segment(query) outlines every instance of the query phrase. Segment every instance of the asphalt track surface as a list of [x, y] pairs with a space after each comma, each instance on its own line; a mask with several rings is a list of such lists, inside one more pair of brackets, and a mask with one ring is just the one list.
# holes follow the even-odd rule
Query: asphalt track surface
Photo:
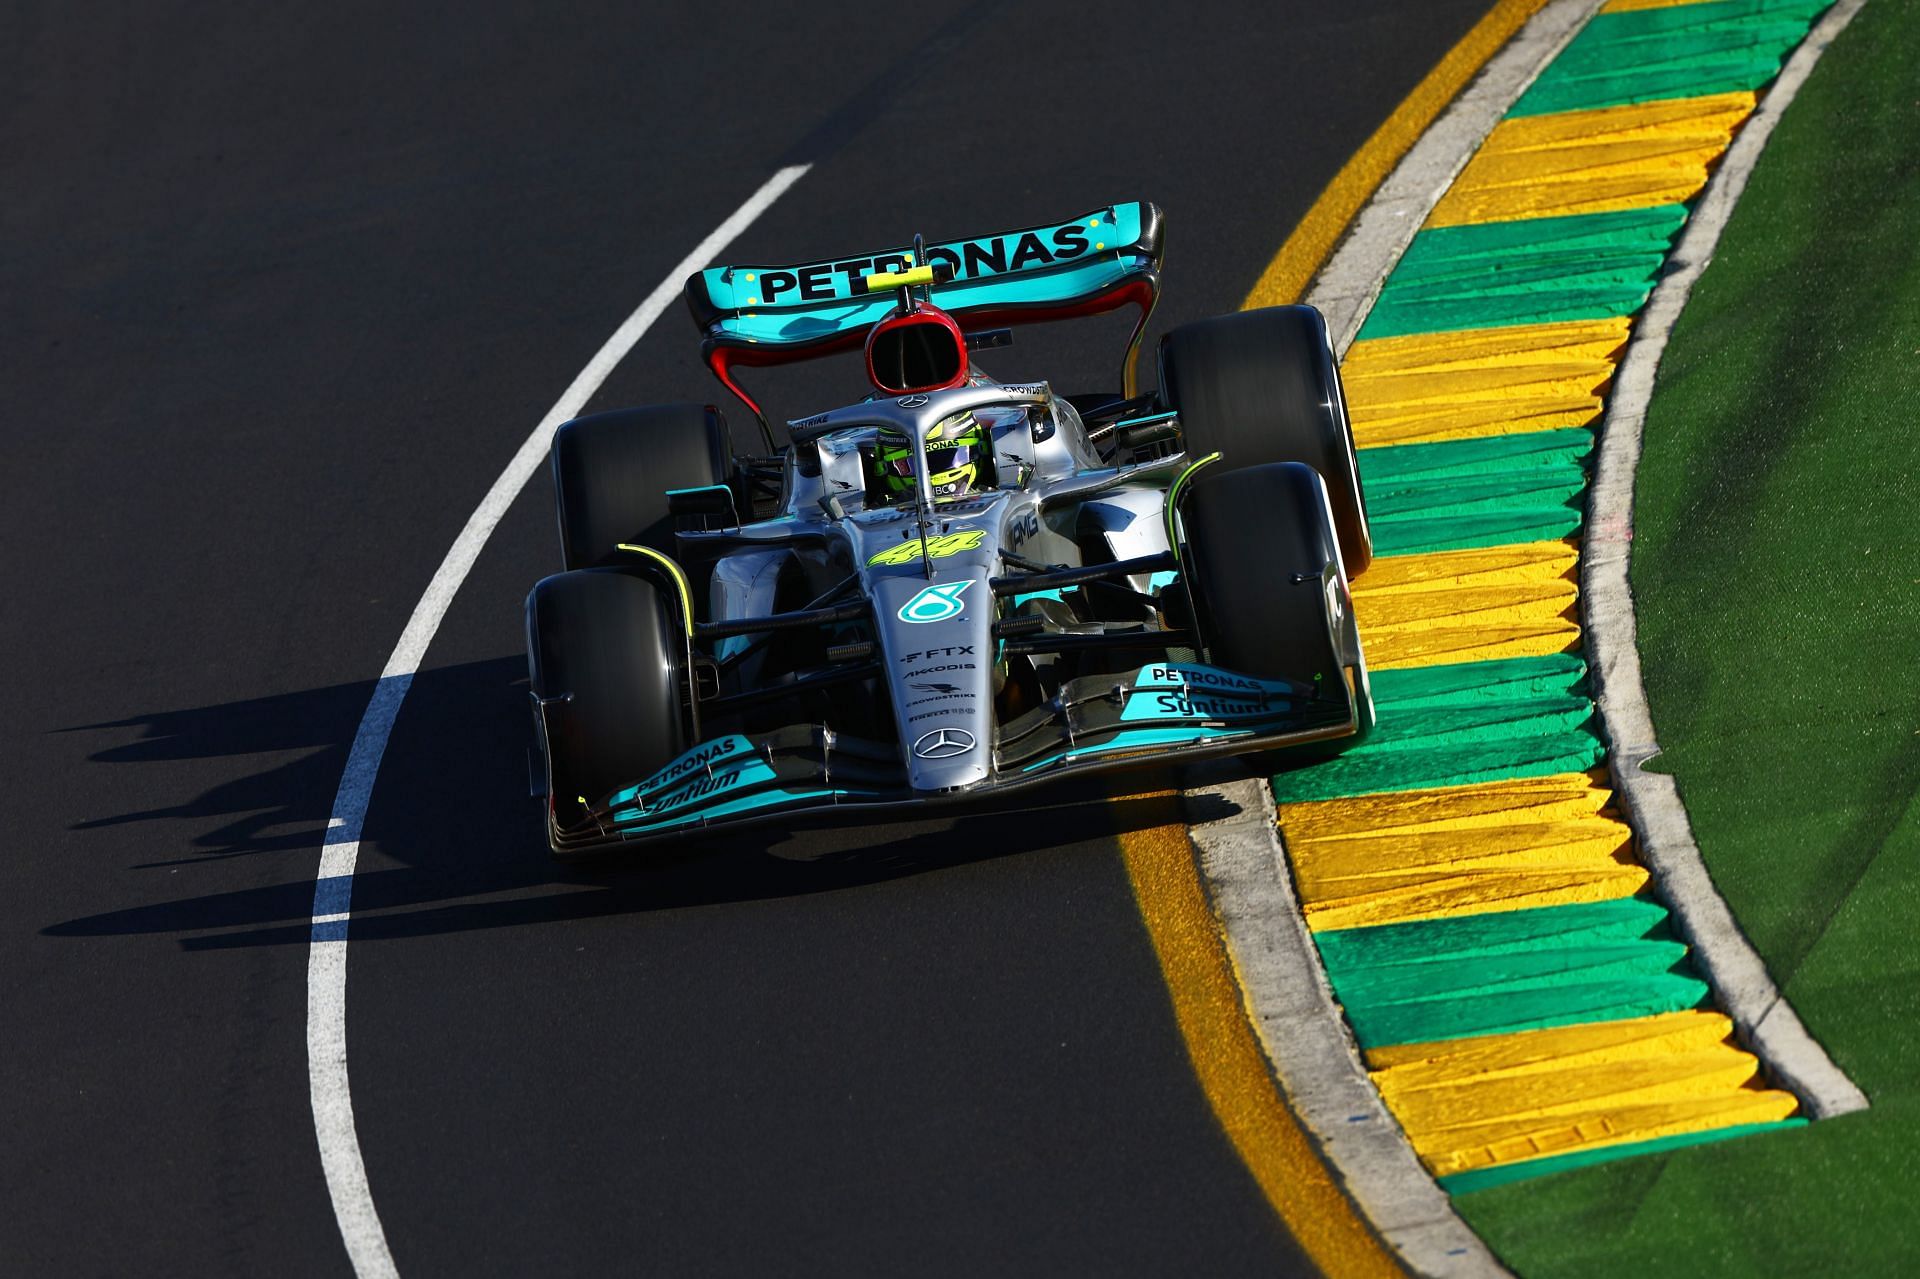
[[[674, 6], [390, 5], [351, 1], [322, 7], [8, 3], [0, 20], [0, 355], [5, 766], [0, 884], [0, 1274], [348, 1274], [314, 1145], [304, 1051], [307, 919], [320, 832], [372, 682], [452, 537], [527, 430], [660, 277], [781, 164], [816, 165], [727, 255], [786, 261], [1044, 221], [1124, 198], [1154, 198], [1168, 212], [1168, 288], [1153, 330], [1234, 307], [1323, 184], [1485, 7], [1484, 0], [1199, 5]], [[1195, 1080], [1112, 834], [1170, 819], [1163, 806], [1083, 788], [976, 815], [729, 839], [700, 855], [568, 872], [548, 864], [526, 782], [522, 597], [559, 562], [548, 491], [538, 482], [518, 500], [459, 595], [401, 714], [371, 807], [355, 893], [348, 999], [355, 1108], [371, 1186], [401, 1273], [1297, 1273], [1306, 1264], [1236, 1157]], [[1111, 386], [1123, 319], [1030, 331], [988, 367], [1077, 389]], [[716, 396], [677, 308], [640, 342], [593, 407]], [[786, 416], [856, 397], [858, 374], [844, 362], [759, 378]]]

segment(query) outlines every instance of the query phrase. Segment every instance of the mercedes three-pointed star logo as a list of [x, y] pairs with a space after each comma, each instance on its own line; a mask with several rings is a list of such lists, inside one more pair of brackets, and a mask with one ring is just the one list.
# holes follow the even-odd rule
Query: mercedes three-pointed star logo
[[914, 744], [915, 756], [925, 759], [943, 759], [963, 754], [975, 748], [976, 740], [972, 734], [963, 729], [941, 728], [920, 736]]

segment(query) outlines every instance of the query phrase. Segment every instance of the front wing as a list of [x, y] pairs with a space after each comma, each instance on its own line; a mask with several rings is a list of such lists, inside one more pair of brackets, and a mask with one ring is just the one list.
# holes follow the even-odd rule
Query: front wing
[[994, 747], [994, 768], [987, 782], [949, 791], [917, 792], [907, 787], [898, 745], [851, 738], [820, 725], [800, 725], [765, 734], [724, 736], [703, 742], [651, 776], [610, 793], [577, 826], [549, 831], [555, 851], [562, 854], [682, 837], [700, 831], [818, 810], [877, 810], [970, 800], [1083, 772], [1246, 753], [1352, 736], [1360, 725], [1352, 688], [1326, 689], [1259, 679], [1201, 664], [1164, 662], [1146, 665], [1127, 675], [1088, 676], [1068, 683], [1051, 703], [1000, 727]]

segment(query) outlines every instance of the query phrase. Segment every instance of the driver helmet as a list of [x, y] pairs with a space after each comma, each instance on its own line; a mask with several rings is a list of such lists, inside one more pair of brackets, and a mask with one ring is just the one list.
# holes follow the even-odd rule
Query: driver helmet
[[[984, 465], [989, 455], [989, 435], [970, 411], [941, 422], [927, 437], [926, 448], [929, 482], [935, 498], [967, 495], [986, 482]], [[890, 435], [882, 438], [875, 456], [889, 502], [910, 498], [914, 490], [912, 443], [904, 437]]]

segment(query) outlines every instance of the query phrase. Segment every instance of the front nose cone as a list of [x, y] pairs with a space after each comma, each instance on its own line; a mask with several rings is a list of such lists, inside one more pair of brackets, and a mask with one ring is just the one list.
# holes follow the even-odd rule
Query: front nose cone
[[937, 793], [973, 786], [990, 777], [993, 739], [993, 683], [994, 649], [991, 630], [996, 605], [984, 564], [960, 564], [959, 557], [938, 561], [933, 581], [920, 572], [890, 574], [873, 582], [875, 614], [887, 667], [901, 750], [912, 790]]

